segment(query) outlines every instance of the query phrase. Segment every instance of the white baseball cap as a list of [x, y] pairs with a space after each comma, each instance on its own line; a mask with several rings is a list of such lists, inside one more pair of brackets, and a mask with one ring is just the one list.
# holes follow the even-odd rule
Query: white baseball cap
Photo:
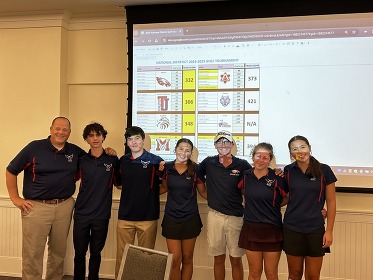
[[219, 132], [215, 135], [214, 140], [214, 142], [217, 142], [219, 139], [224, 138], [225, 138], [231, 142], [233, 142], [233, 138], [231, 133], [228, 131], [224, 130]]

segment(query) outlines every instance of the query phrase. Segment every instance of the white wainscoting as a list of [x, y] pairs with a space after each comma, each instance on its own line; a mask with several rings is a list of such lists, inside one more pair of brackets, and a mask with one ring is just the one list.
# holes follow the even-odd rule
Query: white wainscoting
[[[373, 213], [369, 212], [358, 212], [344, 211], [338, 210], [334, 232], [334, 243], [332, 247], [332, 253], [327, 255], [324, 260], [322, 271], [322, 279], [365, 280], [373, 279]], [[12, 204], [8, 198], [0, 198], [0, 275], [9, 276], [21, 276], [21, 245], [22, 241], [20, 211]], [[114, 273], [116, 250], [116, 232], [115, 228], [117, 220], [118, 202], [117, 200], [113, 202], [112, 215], [106, 245], [102, 253], [102, 262], [100, 272], [100, 277], [105, 278], [114, 278]], [[213, 258], [207, 255], [206, 227], [204, 227], [201, 234], [197, 240], [194, 259], [194, 274], [193, 279], [213, 279]], [[72, 236], [70, 233], [65, 264], [65, 275], [73, 275], [73, 264], [74, 252], [72, 242]], [[279, 268], [280, 279], [287, 280], [287, 268], [285, 255], [282, 255]], [[164, 239], [161, 235], [159, 225], [156, 249], [167, 250], [166, 244]], [[204, 202], [199, 205], [202, 220], [205, 224], [208, 208]], [[227, 270], [226, 279], [231, 279], [230, 272], [230, 266], [227, 260], [226, 266]], [[247, 262], [245, 258], [243, 260], [245, 271], [245, 279], [247, 279]], [[161, 219], [163, 214], [164, 202], [161, 203]]]

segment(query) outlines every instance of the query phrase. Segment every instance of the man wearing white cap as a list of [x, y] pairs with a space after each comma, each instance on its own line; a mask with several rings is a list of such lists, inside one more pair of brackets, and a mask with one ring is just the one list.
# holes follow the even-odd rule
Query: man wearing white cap
[[243, 280], [243, 272], [242, 257], [245, 253], [244, 249], [238, 247], [238, 241], [243, 222], [243, 204], [241, 190], [237, 187], [242, 175], [243, 171], [252, 168], [250, 164], [245, 160], [236, 157], [231, 154], [231, 150], [234, 145], [232, 134], [228, 131], [219, 131], [214, 138], [214, 143], [219, 155], [206, 157], [200, 164], [202, 174], [206, 175], [207, 197], [208, 205], [210, 209], [208, 214], [207, 223], [208, 255], [214, 256], [214, 275], [216, 280], [221, 279], [225, 279], [225, 268], [226, 248], [228, 248], [232, 270], [232, 280]]

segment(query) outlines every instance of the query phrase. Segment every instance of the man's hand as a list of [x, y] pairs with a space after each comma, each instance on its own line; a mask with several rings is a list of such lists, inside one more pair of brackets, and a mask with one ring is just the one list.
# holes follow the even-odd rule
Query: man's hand
[[33, 209], [34, 204], [30, 201], [24, 199], [20, 197], [18, 190], [17, 181], [17, 176], [11, 173], [7, 170], [6, 171], [6, 183], [9, 196], [14, 205], [18, 208], [23, 212], [28, 213], [26, 214], [30, 213]]
[[116, 150], [110, 147], [106, 147], [108, 148], [105, 148], [105, 153], [112, 156], [117, 156], [117, 154]]
[[159, 171], [163, 171], [164, 169], [165, 161], [161, 161], [159, 164]]
[[284, 173], [282, 169], [278, 168], [274, 168], [275, 173], [277, 176], [284, 177]]
[[22, 211], [23, 211], [28, 214], [29, 213], [33, 210], [33, 208], [34, 204], [30, 201], [24, 199], [20, 197], [15, 197], [17, 198], [11, 198], [12, 201], [14, 205]]
[[324, 207], [321, 212], [324, 219], [328, 218], [327, 217], [327, 211]]

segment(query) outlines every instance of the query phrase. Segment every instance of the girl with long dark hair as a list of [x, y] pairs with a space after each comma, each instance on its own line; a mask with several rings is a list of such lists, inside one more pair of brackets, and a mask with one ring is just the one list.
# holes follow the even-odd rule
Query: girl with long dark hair
[[168, 251], [173, 254], [173, 262], [171, 272], [170, 279], [175, 280], [183, 279], [184, 280], [191, 279], [193, 271], [193, 256], [196, 240], [201, 231], [202, 224], [198, 209], [197, 198], [197, 190], [206, 200], [206, 193], [204, 183], [204, 178], [199, 173], [199, 168], [197, 164], [191, 160], [193, 148], [193, 144], [188, 138], [182, 138], [177, 141], [175, 149], [176, 156], [175, 160], [164, 164], [164, 173], [160, 194], [168, 191], [164, 217], [162, 223], [162, 234], [166, 239]]
[[[311, 154], [311, 146], [308, 140], [303, 136], [298, 135], [293, 137], [289, 140], [288, 146], [293, 163], [285, 167], [284, 172], [289, 191], [288, 194], [288, 202], [284, 217], [283, 226], [283, 245], [287, 258], [289, 274], [289, 279], [294, 280], [301, 280], [304, 272], [306, 279], [319, 279], [323, 260], [324, 253], [331, 252], [329, 248], [333, 241], [333, 230], [336, 212], [336, 206], [335, 183], [337, 179], [329, 166], [318, 161]], [[322, 212], [325, 202], [327, 206], [326, 225]]]

